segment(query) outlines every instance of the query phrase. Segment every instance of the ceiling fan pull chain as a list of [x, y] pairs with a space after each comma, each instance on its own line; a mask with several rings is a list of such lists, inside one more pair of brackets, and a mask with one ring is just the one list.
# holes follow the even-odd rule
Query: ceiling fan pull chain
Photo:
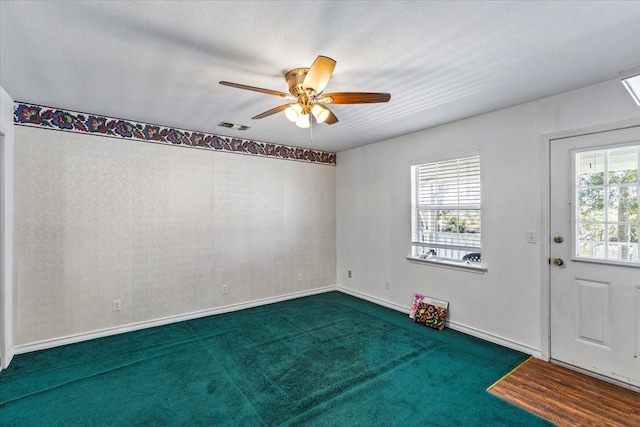
[[312, 118], [310, 114], [309, 120], [310, 118], [310, 143], [313, 143], [313, 116]]

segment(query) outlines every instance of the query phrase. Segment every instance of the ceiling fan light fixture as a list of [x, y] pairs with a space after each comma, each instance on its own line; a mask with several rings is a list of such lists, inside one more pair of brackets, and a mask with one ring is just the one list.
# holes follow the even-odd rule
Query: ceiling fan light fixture
[[636, 104], [640, 106], [640, 66], [621, 72], [620, 73], [621, 81], [632, 97]]
[[310, 117], [308, 113], [306, 114], [301, 114], [296, 122], [296, 126], [300, 127], [301, 128], [309, 128], [310, 126]]
[[327, 118], [328, 118], [329, 114], [329, 110], [320, 105], [316, 104], [312, 107], [311, 112], [319, 124], [320, 123], [324, 123]]
[[292, 104], [292, 105], [285, 109], [285, 114], [288, 120], [289, 120], [294, 123], [298, 121], [302, 112], [302, 108], [300, 104]]

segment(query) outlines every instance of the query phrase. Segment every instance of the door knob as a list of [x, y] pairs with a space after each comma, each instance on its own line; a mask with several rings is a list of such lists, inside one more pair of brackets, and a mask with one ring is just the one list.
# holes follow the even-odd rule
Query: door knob
[[554, 258], [553, 260], [553, 264], [557, 266], [561, 266], [565, 263], [564, 262], [561, 258]]

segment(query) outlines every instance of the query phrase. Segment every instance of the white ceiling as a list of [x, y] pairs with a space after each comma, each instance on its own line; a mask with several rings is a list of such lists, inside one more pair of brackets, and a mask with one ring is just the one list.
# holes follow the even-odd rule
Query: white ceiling
[[[138, 1], [47, 1], [0, 1], [0, 83], [15, 100], [161, 125], [336, 152], [617, 78], [620, 71], [640, 65], [640, 2], [628, 1], [479, 1], [188, 1], [166, 2]], [[284, 102], [273, 96], [221, 86], [217, 81], [224, 80], [286, 92], [284, 73], [293, 68], [310, 66], [317, 55], [329, 56], [338, 62], [325, 92], [356, 91], [392, 93], [390, 103], [330, 106], [341, 121], [333, 125], [314, 125], [312, 144], [309, 130], [299, 129], [281, 113], [257, 121], [250, 118]], [[246, 131], [217, 127], [221, 120], [252, 127]]]

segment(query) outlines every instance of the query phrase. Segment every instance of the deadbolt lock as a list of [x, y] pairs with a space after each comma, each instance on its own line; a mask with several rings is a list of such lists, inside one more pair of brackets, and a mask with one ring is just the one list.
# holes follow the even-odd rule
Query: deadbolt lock
[[558, 244], [563, 242], [564, 240], [562, 236], [556, 235], [553, 239], [555, 243], [559, 243]]

